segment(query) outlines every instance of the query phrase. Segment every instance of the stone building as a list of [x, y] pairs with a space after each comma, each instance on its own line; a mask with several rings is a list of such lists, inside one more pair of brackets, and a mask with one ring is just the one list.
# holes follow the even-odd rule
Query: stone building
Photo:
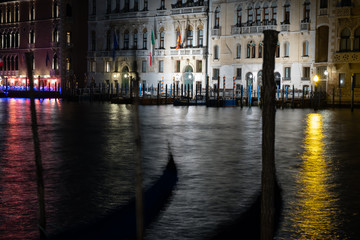
[[0, 56], [4, 64], [0, 69], [1, 80], [0, 85], [3, 86], [7, 83], [10, 88], [14, 90], [25, 90], [28, 85], [27, 76], [27, 71], [25, 59], [25, 52], [33, 52], [33, 69], [34, 83], [36, 88], [45, 86], [45, 90], [58, 90], [62, 85], [65, 86], [66, 81], [74, 78], [74, 75], [79, 75], [83, 80], [87, 69], [86, 59], [87, 51], [87, 8], [81, 9], [88, 2], [85, 0], [78, 1], [62, 0], [45, 0], [11, 1], [0, 1]]

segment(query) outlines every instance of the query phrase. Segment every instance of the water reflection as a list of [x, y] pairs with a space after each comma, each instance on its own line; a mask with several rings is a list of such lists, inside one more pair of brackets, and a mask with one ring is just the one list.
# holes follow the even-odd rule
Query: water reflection
[[307, 116], [307, 122], [304, 141], [304, 152], [301, 157], [303, 163], [297, 181], [299, 189], [297, 196], [298, 202], [296, 205], [296, 210], [291, 214], [294, 222], [294, 231], [293, 238], [300, 239], [339, 239], [337, 232], [338, 226], [337, 221], [339, 213], [337, 206], [338, 198], [332, 189], [334, 187], [333, 180], [333, 171], [332, 160], [326, 153], [325, 136], [323, 128], [323, 116], [318, 113], [312, 113]]

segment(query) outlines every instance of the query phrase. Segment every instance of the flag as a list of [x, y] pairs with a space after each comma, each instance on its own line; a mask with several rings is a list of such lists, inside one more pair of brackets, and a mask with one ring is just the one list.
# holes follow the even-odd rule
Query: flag
[[114, 31], [113, 49], [113, 62], [115, 59], [115, 54], [116, 48], [117, 50], [119, 46], [118, 45], [117, 36], [116, 38], [116, 34]]
[[50, 61], [50, 59], [47, 51], [46, 60], [46, 66], [48, 66], [48, 62]]
[[150, 66], [152, 66], [153, 55], [155, 42], [154, 32], [152, 29], [151, 36], [151, 44], [150, 59]]
[[3, 67], [4, 62], [3, 61], [1, 57], [0, 59], [0, 67]]
[[180, 28], [178, 28], [178, 32], [177, 41], [176, 49], [180, 49], [180, 46], [182, 42], [180, 30]]

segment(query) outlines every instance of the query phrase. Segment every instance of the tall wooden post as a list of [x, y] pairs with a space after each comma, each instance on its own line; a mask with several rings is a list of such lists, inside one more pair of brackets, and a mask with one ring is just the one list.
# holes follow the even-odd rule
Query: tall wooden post
[[220, 90], [220, 75], [218, 75], [217, 88], [217, 107], [219, 107], [219, 102], [220, 98], [219, 94]]
[[262, 188], [261, 211], [261, 240], [269, 239], [273, 239], [274, 234], [275, 198], [275, 148], [274, 144], [275, 140], [275, 83], [274, 78], [275, 56], [276, 45], [278, 41], [278, 32], [274, 30], [264, 30], [264, 58], [263, 62], [264, 92], [264, 104], [262, 114], [262, 128], [263, 132], [262, 137]]
[[33, 53], [31, 52], [26, 52], [25, 55], [28, 75], [30, 87], [30, 101], [32, 129], [34, 146], [35, 158], [36, 169], [37, 189], [38, 200], [39, 210], [39, 218], [38, 223], [40, 230], [40, 239], [46, 239], [46, 233], [45, 235], [46, 227], [45, 202], [44, 185], [43, 175], [42, 160], [40, 146], [40, 142], [38, 134], [38, 130], [36, 110], [35, 106], [34, 93], [34, 85], [32, 69]]

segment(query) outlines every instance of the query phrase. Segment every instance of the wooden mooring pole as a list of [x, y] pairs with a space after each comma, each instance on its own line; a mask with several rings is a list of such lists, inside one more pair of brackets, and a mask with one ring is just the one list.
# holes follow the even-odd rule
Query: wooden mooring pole
[[274, 30], [264, 30], [264, 53], [263, 68], [264, 86], [264, 103], [262, 113], [262, 180], [261, 215], [261, 240], [268, 240], [273, 239], [274, 235], [275, 217], [275, 142], [275, 85], [274, 77], [275, 59], [275, 52], [278, 39], [278, 32]]

